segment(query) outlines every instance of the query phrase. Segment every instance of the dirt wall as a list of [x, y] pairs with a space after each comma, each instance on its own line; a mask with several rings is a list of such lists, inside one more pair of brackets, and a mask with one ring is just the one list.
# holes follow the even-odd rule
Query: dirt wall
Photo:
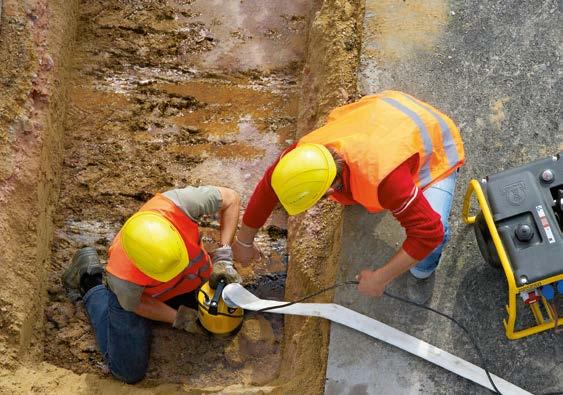
[[73, 36], [76, 5], [74, 1], [23, 1], [8, 0], [3, 2], [0, 30], [0, 113], [0, 153], [3, 159], [0, 165], [0, 232], [2, 236], [0, 240], [0, 369], [39, 358], [39, 340], [36, 335], [42, 332], [43, 300], [46, 271], [52, 234], [52, 209], [55, 196], [62, 149], [62, 119], [65, 113], [65, 91], [66, 57]]
[[[356, 72], [359, 60], [364, 4], [363, 0], [326, 0], [312, 22], [306, 63], [303, 75], [301, 100], [297, 134], [301, 136], [323, 124], [330, 109], [353, 100], [356, 93]], [[290, 259], [286, 284], [285, 300], [293, 300], [333, 284], [336, 278], [342, 223], [342, 206], [328, 201], [324, 201], [302, 215], [290, 218], [288, 227]], [[327, 320], [287, 316], [285, 322], [285, 339], [279, 380], [281, 392], [315, 394], [323, 392], [325, 379], [330, 327]], [[333, 295], [332, 291], [315, 298], [319, 302], [331, 302]]]

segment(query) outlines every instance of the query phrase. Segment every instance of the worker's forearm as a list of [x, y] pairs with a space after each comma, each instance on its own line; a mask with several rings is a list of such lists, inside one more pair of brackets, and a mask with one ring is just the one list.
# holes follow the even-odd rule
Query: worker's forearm
[[232, 243], [237, 227], [240, 209], [240, 197], [236, 191], [226, 188], [219, 187], [222, 197], [222, 205], [220, 210], [221, 232], [220, 230], [221, 245], [229, 245]]
[[238, 211], [239, 209], [237, 204], [236, 210], [225, 210], [221, 215], [221, 245], [230, 245], [232, 242], [236, 231], [238, 220]]
[[384, 283], [388, 284], [396, 278], [417, 264], [419, 262], [413, 258], [401, 248], [384, 266], [376, 270], [378, 274], [378, 276]]
[[135, 310], [135, 314], [151, 320], [164, 322], [172, 324], [176, 317], [176, 310], [171, 307], [160, 301], [144, 295], [141, 298], [141, 302], [137, 309]]
[[253, 228], [248, 226], [243, 223], [241, 226], [239, 231], [237, 235], [237, 239], [241, 242], [247, 244], [252, 244], [257, 233], [259, 229], [257, 228]]

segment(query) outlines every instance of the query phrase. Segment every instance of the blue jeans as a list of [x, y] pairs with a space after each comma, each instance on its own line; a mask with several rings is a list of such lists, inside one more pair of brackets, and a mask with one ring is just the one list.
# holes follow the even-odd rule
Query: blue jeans
[[[116, 295], [102, 284], [89, 289], [82, 299], [94, 330], [97, 344], [111, 373], [118, 379], [130, 384], [136, 383], [144, 378], [148, 367], [152, 330], [152, 321], [129, 311], [124, 310], [119, 303]], [[176, 296], [165, 303], [176, 309], [182, 304], [191, 308], [197, 308], [196, 291]]]
[[[83, 301], [95, 334], [97, 344], [111, 373], [118, 379], [130, 384], [136, 383], [144, 378], [148, 367], [152, 330], [152, 321], [122, 308], [115, 294], [103, 285], [99, 285], [90, 289], [83, 297]], [[176, 310], [181, 304], [196, 309], [197, 307], [196, 291], [179, 295], [165, 302]]]
[[444, 230], [444, 238], [441, 244], [426, 257], [422, 260], [414, 267], [410, 269], [411, 274], [416, 277], [421, 279], [429, 277], [435, 270], [439, 263], [443, 249], [449, 239], [450, 235], [448, 220], [451, 210], [457, 175], [457, 171], [448, 177], [432, 185], [423, 192], [431, 207], [440, 215]]
[[137, 382], [143, 379], [148, 368], [148, 364], [152, 330], [151, 321], [126, 310], [121, 307], [115, 294], [103, 285], [99, 285], [90, 289], [83, 297], [83, 301], [94, 330], [97, 344], [111, 373], [118, 379], [130, 384]]

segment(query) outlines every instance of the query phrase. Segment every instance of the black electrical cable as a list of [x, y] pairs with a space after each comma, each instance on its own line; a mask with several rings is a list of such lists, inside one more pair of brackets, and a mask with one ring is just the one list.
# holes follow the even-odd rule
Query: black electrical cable
[[255, 312], [265, 312], [270, 310], [277, 309], [290, 306], [297, 303], [307, 300], [313, 297], [333, 289], [345, 285], [349, 285], [358, 284], [358, 281], [353, 280], [349, 281], [346, 281], [338, 283], [308, 295], [300, 299], [280, 305], [276, 306], [269, 307], [257, 310]]
[[[456, 324], [464, 331], [471, 341], [481, 361], [481, 365], [487, 376], [489, 381], [494, 389], [498, 394], [502, 395], [494, 383], [487, 367], [486, 362], [476, 341], [465, 327], [452, 317], [444, 313], [438, 311], [427, 306], [396, 296], [384, 291], [384, 295], [391, 298], [428, 310], [447, 318]], [[341, 282], [315, 292], [297, 300], [280, 305], [256, 310], [258, 312], [266, 312], [272, 310], [290, 306], [301, 302], [328, 291], [344, 285], [356, 285], [360, 282], [354, 280]]]
[[485, 372], [492, 386], [497, 393], [502, 395], [500, 391], [496, 386], [493, 380], [487, 367], [486, 361], [479, 347], [477, 342], [467, 329], [460, 323], [452, 317], [446, 314], [429, 307], [388, 293], [389, 292], [384, 291], [384, 295], [389, 297], [400, 301], [406, 303], [431, 311], [444, 317], [450, 320], [460, 327], [465, 333], [468, 337], [472, 343], [479, 357], [481, 362], [482, 368]]

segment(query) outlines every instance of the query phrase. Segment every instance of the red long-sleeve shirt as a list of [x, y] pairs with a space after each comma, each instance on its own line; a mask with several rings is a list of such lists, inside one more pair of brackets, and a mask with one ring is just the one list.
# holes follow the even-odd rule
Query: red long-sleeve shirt
[[[415, 184], [412, 177], [412, 172], [417, 166], [418, 158], [414, 156], [404, 162], [388, 175], [379, 185], [378, 199], [382, 207], [389, 210], [400, 223], [405, 230], [407, 236], [402, 247], [410, 256], [417, 260], [421, 260], [431, 253], [442, 241], [444, 236], [444, 230], [439, 214], [434, 211], [421, 191]], [[279, 161], [279, 157], [266, 171], [252, 194], [243, 218], [243, 224], [253, 228], [261, 228], [279, 201], [271, 185], [272, 172]], [[343, 187], [339, 194], [339, 198], [349, 204], [357, 204], [352, 197], [349, 180], [349, 170], [344, 164], [342, 175]], [[286, 153], [295, 148], [296, 143], [285, 151]]]

